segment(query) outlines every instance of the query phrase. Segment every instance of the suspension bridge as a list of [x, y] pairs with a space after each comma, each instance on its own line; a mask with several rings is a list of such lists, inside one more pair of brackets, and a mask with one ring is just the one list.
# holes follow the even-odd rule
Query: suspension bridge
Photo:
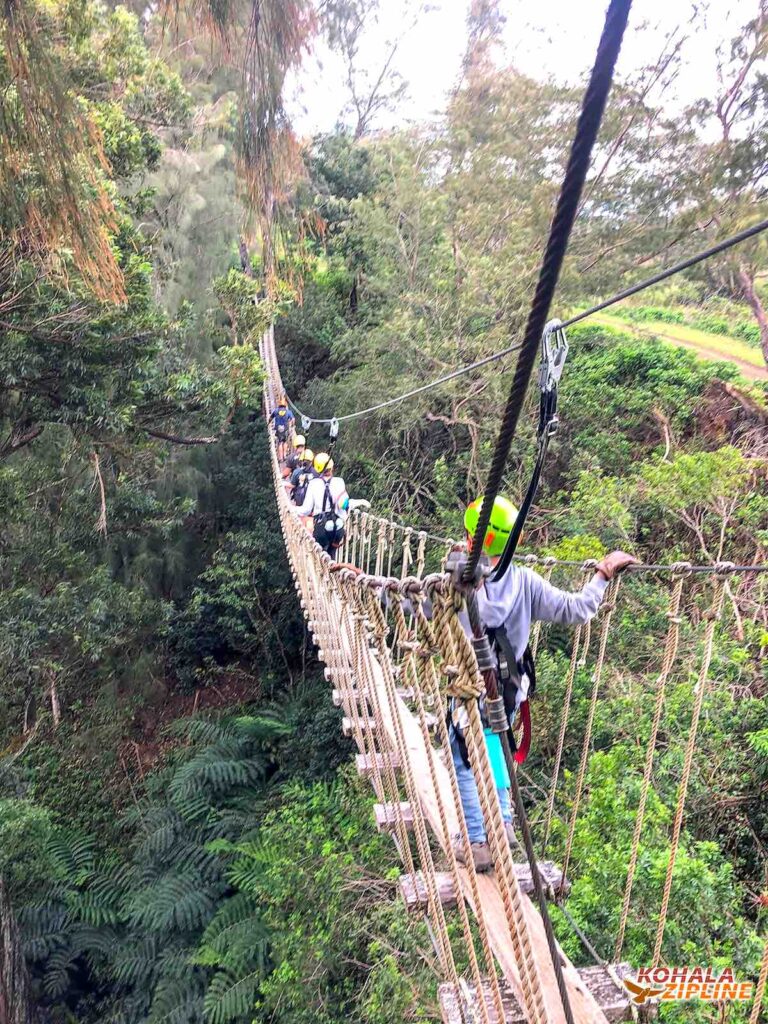
[[[442, 565], [454, 542], [365, 512], [350, 515], [339, 563], [334, 563], [305, 528], [287, 497], [274, 447], [270, 445], [275, 495], [287, 553], [300, 602], [336, 703], [344, 710], [343, 729], [357, 744], [357, 770], [374, 786], [376, 827], [391, 834], [403, 864], [400, 893], [409, 909], [425, 915], [444, 981], [439, 986], [440, 1009], [445, 1024], [519, 1024], [602, 1024], [653, 1012], [653, 1005], [635, 1006], [621, 981], [632, 969], [620, 959], [633, 908], [632, 896], [667, 684], [675, 671], [682, 621], [700, 632], [697, 676], [672, 827], [666, 876], [659, 899], [652, 967], [661, 965], [664, 936], [672, 905], [672, 886], [700, 722], [709, 686], [715, 632], [730, 583], [738, 576], [761, 588], [765, 566], [639, 565], [632, 571], [652, 576], [666, 592], [667, 635], [659, 657], [656, 693], [617, 936], [609, 963], [595, 953], [596, 966], [577, 969], [546, 932], [546, 911], [532, 899], [538, 885], [551, 898], [565, 896], [571, 869], [577, 870], [573, 848], [615, 610], [623, 595], [620, 576], [611, 582], [597, 622], [574, 629], [551, 786], [543, 810], [543, 848], [562, 807], [558, 799], [563, 751], [577, 669], [590, 663], [592, 684], [577, 776], [568, 818], [560, 824], [567, 836], [563, 865], [532, 859], [516, 864], [506, 836], [477, 701], [486, 688], [471, 641], [458, 618], [465, 599]], [[467, 744], [471, 770], [477, 784], [494, 870], [483, 875], [457, 861], [452, 840], [458, 835], [470, 849], [443, 709], [449, 695], [463, 702], [468, 714]], [[261, 354], [265, 370], [265, 411], [267, 418], [284, 392], [271, 329], [262, 339]], [[592, 574], [593, 564], [575, 565], [530, 555], [521, 559], [547, 577], [556, 570]], [[749, 1021], [757, 1024], [768, 972], [767, 942]], [[541, 641], [542, 623], [537, 623], [531, 640], [534, 651]], [[686, 604], [685, 595], [695, 589], [696, 601]]]

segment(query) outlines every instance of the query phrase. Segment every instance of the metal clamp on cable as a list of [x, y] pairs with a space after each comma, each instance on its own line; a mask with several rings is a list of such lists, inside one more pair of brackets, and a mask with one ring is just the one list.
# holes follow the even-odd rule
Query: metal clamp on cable
[[506, 732], [509, 727], [509, 723], [504, 703], [503, 695], [495, 698], [486, 698], [485, 709], [489, 727], [493, 733], [500, 734]]
[[339, 420], [334, 417], [331, 421], [329, 431], [329, 435], [332, 441], [337, 438], [339, 431]]
[[565, 332], [559, 319], [553, 319], [546, 324], [542, 337], [541, 348], [541, 363], [539, 371], [539, 386], [542, 391], [549, 392], [556, 388], [562, 375], [569, 348]]
[[311, 426], [313, 421], [306, 415], [302, 414], [301, 417], [301, 422], [302, 430], [306, 433]]
[[465, 593], [475, 589], [480, 582], [491, 573], [491, 566], [487, 556], [482, 555], [475, 569], [472, 577], [468, 580], [463, 579], [463, 573], [468, 563], [468, 554], [466, 550], [453, 550], [448, 554], [445, 564], [445, 571], [450, 574], [453, 585], [458, 590]]
[[477, 661], [478, 667], [481, 672], [490, 671], [494, 670], [494, 661], [489, 639], [486, 633], [479, 637], [473, 637], [471, 641], [474, 649]]

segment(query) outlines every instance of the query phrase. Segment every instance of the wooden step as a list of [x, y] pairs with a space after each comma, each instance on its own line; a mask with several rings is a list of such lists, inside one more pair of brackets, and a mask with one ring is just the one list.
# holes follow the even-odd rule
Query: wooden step
[[[374, 803], [374, 809], [377, 831], [391, 833], [396, 831], [397, 821], [397, 814], [395, 805], [392, 803]], [[409, 831], [413, 826], [413, 814], [411, 806], [409, 802], [401, 802], [399, 805], [405, 826]]]
[[[342, 719], [342, 731], [344, 736], [349, 737], [353, 736], [355, 723], [353, 718], [344, 716]], [[376, 732], [376, 722], [374, 718], [367, 718], [359, 717], [359, 724], [362, 731]]]
[[[578, 969], [579, 978], [595, 999], [609, 1024], [632, 1019], [632, 1008], [627, 991], [618, 988], [605, 967], [595, 966]], [[438, 986], [438, 998], [443, 1024], [463, 1024], [468, 1019], [479, 1019], [476, 985], [468, 983], [462, 986], [463, 992], [458, 994], [454, 983], [443, 983]], [[484, 981], [482, 988], [487, 1007], [490, 1024], [526, 1024], [527, 1018], [504, 978], [500, 978], [499, 983], [504, 1013], [503, 1021], [499, 1022], [490, 982]], [[648, 1005], [637, 1007], [640, 1021], [649, 1021], [657, 1015], [658, 1003], [654, 1000]], [[634, 975], [636, 971], [627, 962], [614, 965], [614, 972], [621, 978]], [[460, 1001], [463, 997], [469, 1012], [462, 1015]]]
[[[400, 767], [400, 760], [398, 755], [393, 752], [386, 754], [379, 753], [373, 755], [380, 771], [383, 771], [388, 762], [392, 767], [396, 772]], [[365, 778], [369, 778], [373, 773], [373, 765], [371, 759], [371, 755], [363, 754], [358, 754], [356, 757], [356, 765], [358, 774]]]
[[[421, 870], [412, 875], [411, 873], [400, 875], [399, 882], [400, 893], [409, 911], [422, 911], [429, 906], [428, 892]], [[435, 876], [439, 898], [445, 908], [455, 907], [457, 903], [456, 893], [452, 876], [446, 872], [436, 872]]]
[[[428, 903], [427, 888], [420, 870], [415, 876], [406, 873], [400, 877], [399, 883], [402, 895], [408, 910], [419, 911], [427, 907]], [[436, 872], [439, 893], [444, 906], [451, 907], [456, 905], [456, 897], [452, 874], [445, 872]], [[562, 881], [562, 870], [550, 861], [542, 861], [538, 866], [544, 882], [556, 890]], [[522, 892], [530, 896], [534, 891], [531, 870], [528, 863], [515, 863], [515, 872]]]
[[[377, 727], [375, 717], [359, 717], [359, 725], [363, 731], [375, 732]], [[346, 716], [342, 718], [342, 730], [344, 736], [349, 737], [354, 735], [354, 719]], [[427, 713], [426, 716], [428, 730], [433, 731], [436, 726], [436, 717]]]
[[[398, 696], [405, 702], [413, 700], [413, 690], [410, 688], [397, 688]], [[332, 689], [332, 698], [333, 704], [337, 707], [343, 706], [343, 691], [340, 689]], [[359, 699], [358, 690], [352, 689], [352, 696]]]

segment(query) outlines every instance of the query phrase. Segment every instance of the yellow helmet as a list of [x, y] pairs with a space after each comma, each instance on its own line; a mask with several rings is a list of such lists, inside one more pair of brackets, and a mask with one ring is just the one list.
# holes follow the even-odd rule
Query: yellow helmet
[[298, 435], [298, 434], [294, 436], [293, 443], [294, 447], [298, 448], [299, 447], [305, 446], [306, 443], [304, 435]]
[[[496, 496], [483, 543], [484, 552], [491, 557], [500, 556], [503, 552], [518, 515], [518, 509], [506, 498], [502, 496]], [[468, 506], [464, 518], [464, 526], [470, 537], [474, 536], [479, 520], [483, 499], [479, 498]]]
[[311, 449], [305, 448], [300, 458], [303, 463], [312, 463], [314, 459], [314, 453]]
[[320, 475], [329, 470], [333, 472], [334, 465], [333, 460], [328, 453], [319, 453], [314, 457], [313, 466], [316, 472]]

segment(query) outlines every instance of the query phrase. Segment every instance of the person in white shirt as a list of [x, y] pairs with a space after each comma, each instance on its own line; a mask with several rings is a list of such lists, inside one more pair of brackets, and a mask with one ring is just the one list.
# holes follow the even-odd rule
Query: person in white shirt
[[[487, 631], [503, 631], [503, 641], [507, 651], [508, 673], [518, 680], [517, 696], [509, 705], [513, 718], [520, 701], [527, 698], [529, 681], [527, 673], [533, 678], [532, 658], [529, 664], [525, 659], [532, 622], [541, 621], [569, 626], [587, 623], [597, 612], [609, 582], [614, 575], [637, 561], [632, 555], [614, 550], [596, 565], [594, 576], [577, 593], [559, 590], [532, 570], [512, 563], [499, 581], [486, 580], [477, 589], [478, 614]], [[459, 703], [454, 702], [449, 730], [454, 763], [471, 846], [471, 854], [477, 870], [490, 870], [492, 864], [475, 781], [467, 760], [463, 734], [466, 724], [466, 712]], [[482, 547], [494, 567], [499, 561], [518, 515], [516, 506], [500, 495], [495, 502]], [[498, 736], [486, 729], [486, 739], [497, 782], [498, 794], [509, 842], [516, 846], [508, 779]], [[468, 506], [464, 521], [469, 547], [478, 522], [482, 498]], [[467, 854], [459, 837], [455, 837], [454, 848], [458, 861], [466, 863]]]
[[343, 478], [334, 475], [334, 460], [326, 453], [319, 453], [314, 457], [313, 467], [317, 476], [309, 482], [302, 504], [297, 509], [297, 514], [304, 519], [307, 526], [322, 549], [335, 559], [338, 550], [343, 540], [345, 524], [348, 512], [357, 507], [371, 507], [366, 500], [350, 500]]

